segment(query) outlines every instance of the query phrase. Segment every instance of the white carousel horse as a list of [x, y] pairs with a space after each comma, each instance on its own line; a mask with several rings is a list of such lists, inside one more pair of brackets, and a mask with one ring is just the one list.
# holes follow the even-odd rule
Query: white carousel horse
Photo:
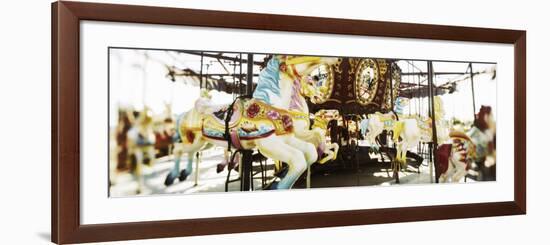
[[[392, 111], [384, 114], [378, 112], [369, 116], [366, 137], [366, 140], [376, 152], [379, 146], [375, 143], [375, 138], [385, 130], [394, 132], [392, 140], [396, 143], [396, 161], [403, 167], [406, 163], [406, 152], [413, 147], [417, 146], [419, 142], [432, 142], [432, 123], [431, 118], [414, 115], [407, 116], [402, 114], [402, 109], [409, 103], [408, 98], [398, 97], [395, 102], [395, 115]], [[441, 99], [440, 97], [434, 97], [434, 107], [437, 132], [437, 137], [440, 142], [445, 141], [448, 137], [448, 128], [447, 123], [443, 118], [444, 112]]]
[[[296, 122], [293, 127], [295, 137], [309, 143], [313, 144], [317, 151], [318, 160], [316, 161], [320, 164], [323, 164], [331, 160], [335, 160], [339, 149], [339, 145], [335, 143], [327, 144], [326, 140], [326, 136], [328, 120], [325, 116], [325, 111], [323, 110], [319, 111], [314, 117], [314, 123], [310, 129], [310, 120], [302, 120], [299, 118], [305, 115], [309, 115], [309, 109], [305, 98], [313, 98], [316, 96], [320, 96], [321, 91], [316, 87], [311, 77], [296, 75], [293, 88], [290, 96], [291, 100], [289, 104], [289, 109], [298, 113], [299, 111], [298, 118], [293, 118]], [[311, 178], [310, 163], [307, 168], [306, 187], [310, 189], [311, 183]], [[330, 61], [335, 62], [336, 58]], [[278, 160], [276, 163], [280, 163]]]
[[[482, 106], [477, 114], [472, 127], [466, 133], [458, 132], [451, 132], [450, 136], [453, 140], [453, 144], [444, 144], [439, 146], [436, 152], [437, 156], [437, 166], [440, 176], [436, 176], [440, 182], [445, 182], [449, 181], [449, 176], [451, 182], [458, 182], [465, 177], [472, 161], [480, 165], [480, 169], [484, 169], [494, 167], [496, 163], [495, 137], [496, 125], [492, 115], [492, 109], [488, 106]], [[494, 179], [495, 176], [482, 176], [481, 180]]]
[[393, 140], [396, 144], [396, 161], [402, 164], [406, 163], [406, 153], [409, 148], [418, 144], [420, 140], [421, 133], [418, 125], [418, 121], [416, 117], [408, 118], [401, 114], [401, 108], [408, 103], [408, 99], [400, 97], [396, 99], [395, 108], [396, 114], [389, 112], [384, 114], [377, 112], [374, 114], [370, 115], [367, 128], [366, 139], [374, 150], [378, 151], [378, 146], [375, 142], [375, 138], [385, 130], [393, 132]]
[[[302, 77], [323, 64], [333, 64], [337, 60], [333, 58], [328, 58], [297, 56], [275, 56], [268, 61], [266, 68], [262, 70], [252, 99], [240, 99], [230, 106], [210, 106], [208, 99], [203, 96], [197, 103], [196, 107], [178, 118], [177, 123], [177, 130], [180, 142], [175, 144], [174, 153], [176, 163], [174, 169], [168, 174], [167, 178], [175, 178], [179, 171], [179, 160], [184, 153], [188, 154], [188, 163], [186, 168], [180, 172], [180, 180], [184, 180], [192, 171], [192, 156], [207, 143], [223, 147], [227, 147], [230, 140], [232, 149], [258, 149], [263, 155], [276, 161], [286, 162], [289, 166], [288, 171], [280, 181], [272, 185], [273, 188], [282, 189], [290, 189], [302, 173], [306, 170], [308, 166], [316, 161], [318, 156], [314, 145], [294, 136], [305, 125], [309, 125], [309, 115], [292, 108], [303, 99], [301, 93], [294, 93], [303, 82]], [[226, 116], [230, 118], [226, 122]]]
[[127, 134], [127, 140], [129, 156], [135, 155], [136, 161], [136, 165], [134, 175], [137, 179], [138, 186], [137, 193], [142, 193], [144, 184], [143, 167], [146, 158], [149, 160], [149, 164], [153, 166], [155, 159], [155, 150], [154, 146], [156, 140], [152, 125], [153, 121], [152, 112], [148, 108], [144, 108], [144, 110], [140, 113], [138, 118]]
[[[334, 160], [337, 156], [339, 148], [338, 144], [335, 143], [331, 144], [327, 144], [326, 140], [326, 136], [328, 121], [325, 110], [319, 110], [314, 116], [314, 122], [310, 129], [310, 120], [299, 120], [294, 126], [294, 133], [296, 137], [312, 144], [316, 147], [318, 155], [318, 163], [323, 164], [330, 160]], [[323, 92], [318, 89], [313, 80], [309, 77], [301, 77], [294, 81], [295, 85], [291, 93], [291, 100], [289, 106], [291, 110], [297, 111], [302, 113], [302, 115], [310, 115], [307, 103], [306, 98], [314, 98]], [[301, 82], [297, 83], [299, 79]], [[325, 158], [321, 156], [326, 155]]]

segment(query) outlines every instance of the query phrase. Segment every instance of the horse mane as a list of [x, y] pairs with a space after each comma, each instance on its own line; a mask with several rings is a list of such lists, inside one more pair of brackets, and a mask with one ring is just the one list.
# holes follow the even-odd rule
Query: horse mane
[[266, 67], [260, 72], [257, 86], [253, 94], [253, 98], [261, 100], [270, 105], [274, 105], [273, 97], [277, 98], [280, 97], [280, 88], [279, 83], [280, 77], [279, 70], [280, 62], [276, 57], [272, 57], [267, 63]]

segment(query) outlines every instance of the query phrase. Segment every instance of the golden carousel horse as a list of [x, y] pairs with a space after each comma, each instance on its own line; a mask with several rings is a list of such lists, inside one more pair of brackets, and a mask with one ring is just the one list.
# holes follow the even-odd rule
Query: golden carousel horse
[[328, 126], [329, 119], [324, 117], [324, 110], [320, 110], [319, 112], [315, 114], [314, 121], [311, 131], [311, 137], [302, 136], [302, 139], [313, 144], [317, 147], [319, 157], [324, 156], [318, 160], [318, 164], [323, 164], [331, 160], [335, 160], [340, 146], [336, 143], [327, 144], [326, 134]]
[[[317, 161], [318, 156], [315, 144], [304, 141], [301, 136], [313, 134], [309, 129], [309, 115], [302, 92], [302, 85], [308, 83], [305, 76], [322, 64], [332, 64], [336, 62], [336, 58], [328, 58], [301, 56], [286, 56], [278, 55], [272, 57], [260, 74], [257, 86], [251, 99], [237, 99], [232, 105], [217, 106], [211, 105], [209, 95], [204, 95], [196, 101], [193, 109], [179, 117], [176, 124], [178, 140], [174, 148], [175, 165], [168, 175], [166, 180], [173, 179], [179, 176], [180, 181], [184, 180], [192, 171], [193, 155], [208, 143], [226, 148], [229, 144], [231, 149], [258, 150], [265, 156], [274, 160], [287, 163], [289, 167], [285, 176], [271, 186], [277, 189], [290, 189], [302, 173], [313, 163]], [[179, 167], [180, 158], [184, 153], [188, 153], [188, 163], [186, 168], [180, 172]]]

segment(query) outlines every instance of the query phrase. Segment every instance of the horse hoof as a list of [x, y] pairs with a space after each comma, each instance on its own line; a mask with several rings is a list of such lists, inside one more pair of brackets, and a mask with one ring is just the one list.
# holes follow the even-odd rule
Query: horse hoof
[[217, 164], [216, 171], [218, 173], [222, 172], [224, 169], [226, 165], [219, 163], [221, 164]]
[[176, 176], [171, 173], [173, 172], [170, 172], [166, 177], [164, 184], [165, 186], [169, 186], [172, 185], [176, 177]]
[[273, 175], [275, 176], [282, 179], [283, 178], [285, 177], [289, 170], [289, 168], [290, 167], [286, 166], [284, 167], [278, 172]]
[[268, 185], [263, 188], [265, 190], [277, 190], [278, 188], [279, 181], [278, 183], [278, 181], [274, 181], [272, 182]]
[[234, 169], [236, 165], [236, 163], [235, 162], [231, 162], [231, 161], [227, 163], [228, 169]]
[[239, 171], [239, 164], [235, 164], [235, 167], [234, 165], [233, 170], [237, 171], [238, 173]]
[[179, 176], [179, 180], [180, 182], [185, 181], [188, 175], [186, 172], [186, 171], [185, 169], [181, 171]]

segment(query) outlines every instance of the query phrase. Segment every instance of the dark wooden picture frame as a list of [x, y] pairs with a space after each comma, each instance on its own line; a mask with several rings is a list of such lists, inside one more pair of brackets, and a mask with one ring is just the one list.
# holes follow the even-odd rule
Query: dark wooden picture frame
[[[71, 243], [200, 235], [341, 226], [446, 219], [526, 214], [526, 31], [510, 30], [372, 21], [294, 16], [170, 8], [74, 2], [62, 2], [52, 3], [52, 98], [52, 121], [51, 224], [52, 241], [58, 243]], [[514, 128], [515, 143], [514, 148], [514, 201], [505, 202], [374, 209], [305, 213], [177, 220], [90, 225], [81, 225], [80, 220], [80, 130], [79, 24], [83, 20], [230, 28], [353, 35], [441, 40], [514, 44], [514, 111], [515, 115]]]

